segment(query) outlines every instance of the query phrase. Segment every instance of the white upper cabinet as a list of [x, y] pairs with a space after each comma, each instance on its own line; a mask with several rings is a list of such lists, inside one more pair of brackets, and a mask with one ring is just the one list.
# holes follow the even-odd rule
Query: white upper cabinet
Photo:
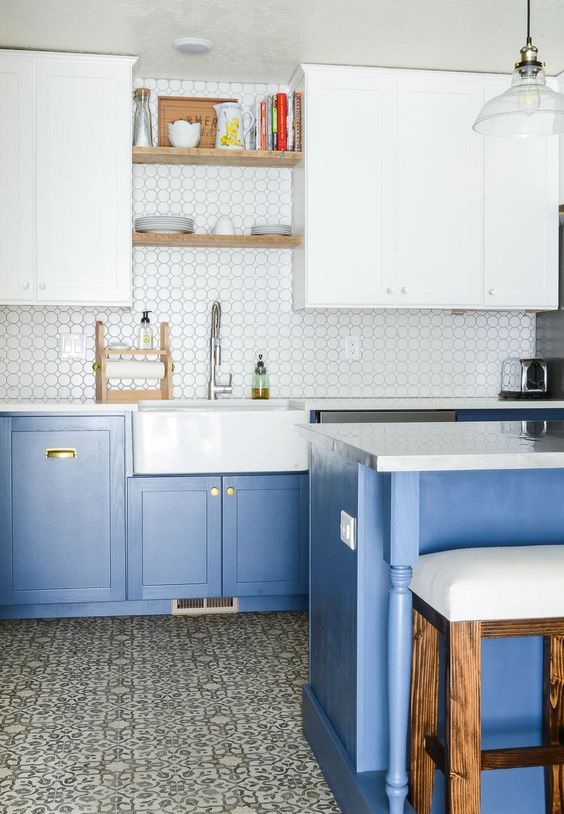
[[296, 175], [296, 186], [303, 184], [307, 205], [304, 215], [307, 238], [304, 252], [296, 255], [295, 262], [302, 265], [304, 276], [300, 307], [327, 307], [382, 306], [395, 302], [394, 196], [395, 192], [394, 150], [395, 87], [394, 78], [368, 69], [328, 68], [307, 73], [305, 137], [309, 146], [304, 176]]
[[37, 299], [42, 302], [131, 303], [131, 65], [110, 59], [87, 60], [68, 57], [62, 60], [38, 60], [36, 64], [38, 136], [37, 141]]
[[[484, 300], [487, 308], [506, 308], [553, 309], [558, 307], [558, 196], [559, 192], [558, 163], [558, 137], [515, 138], [511, 139], [490, 137], [484, 140], [485, 181], [484, 210]], [[486, 82], [486, 99], [495, 96], [507, 89], [507, 80], [492, 79]]]
[[454, 76], [407, 74], [398, 78], [397, 89], [397, 270], [398, 304], [413, 306], [480, 306], [482, 298], [482, 146], [483, 138], [473, 132], [472, 125], [483, 103], [482, 80], [459, 79]]
[[35, 228], [33, 147], [34, 143], [33, 64], [28, 58], [11, 54], [0, 59], [0, 169], [0, 302], [20, 301], [31, 302], [34, 297], [34, 245], [32, 236]]
[[[133, 58], [64, 54], [0, 52], [0, 77], [13, 59], [21, 64], [27, 83], [9, 103], [29, 113], [31, 124], [18, 131], [18, 148], [22, 163], [29, 174], [29, 193], [25, 194], [27, 216], [19, 216], [19, 226], [24, 226], [32, 258], [20, 263], [21, 272], [16, 273], [0, 252], [0, 302], [33, 302], [49, 304], [98, 304], [131, 305], [131, 98]], [[9, 206], [11, 197], [3, 187], [0, 191], [0, 209]], [[0, 104], [7, 104], [4, 93]]]
[[485, 138], [473, 132], [472, 125], [485, 100], [507, 88], [511, 79], [477, 74], [308, 65], [301, 68], [295, 85], [305, 91], [304, 164], [295, 170], [295, 226], [304, 231], [305, 245], [295, 253], [294, 307], [370, 307], [531, 310], [558, 307], [558, 138], [505, 139]]

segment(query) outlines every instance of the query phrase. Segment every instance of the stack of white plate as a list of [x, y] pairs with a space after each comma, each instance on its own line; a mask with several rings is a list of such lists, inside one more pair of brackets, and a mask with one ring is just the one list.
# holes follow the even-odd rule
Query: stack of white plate
[[194, 219], [190, 217], [164, 216], [151, 216], [149, 217], [139, 217], [135, 219], [135, 230], [141, 232], [181, 233], [194, 233]]
[[292, 227], [288, 224], [256, 224], [251, 227], [251, 235], [292, 235]]

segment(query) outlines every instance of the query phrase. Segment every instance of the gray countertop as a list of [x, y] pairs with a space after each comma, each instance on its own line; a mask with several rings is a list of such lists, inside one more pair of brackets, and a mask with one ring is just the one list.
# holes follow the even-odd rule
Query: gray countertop
[[527, 431], [520, 421], [499, 422], [380, 424], [341, 424], [303, 425], [299, 428], [309, 440], [343, 456], [382, 472], [564, 468], [564, 422], [548, 422], [547, 434], [533, 438], [532, 431], [539, 428], [540, 422], [529, 422]]

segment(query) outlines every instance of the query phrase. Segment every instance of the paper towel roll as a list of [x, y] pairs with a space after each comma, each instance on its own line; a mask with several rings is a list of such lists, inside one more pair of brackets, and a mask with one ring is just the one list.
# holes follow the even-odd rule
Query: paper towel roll
[[163, 362], [149, 361], [139, 361], [109, 360], [106, 364], [106, 375], [108, 379], [155, 379], [162, 380], [165, 374], [165, 366]]

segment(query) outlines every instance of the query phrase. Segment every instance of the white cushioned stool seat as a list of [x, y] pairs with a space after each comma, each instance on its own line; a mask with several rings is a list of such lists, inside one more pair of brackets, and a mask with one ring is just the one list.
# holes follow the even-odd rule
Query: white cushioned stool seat
[[450, 621], [495, 620], [564, 617], [564, 545], [540, 545], [536, 546], [479, 548], [450, 550], [421, 556], [414, 569], [411, 588], [414, 593]]

